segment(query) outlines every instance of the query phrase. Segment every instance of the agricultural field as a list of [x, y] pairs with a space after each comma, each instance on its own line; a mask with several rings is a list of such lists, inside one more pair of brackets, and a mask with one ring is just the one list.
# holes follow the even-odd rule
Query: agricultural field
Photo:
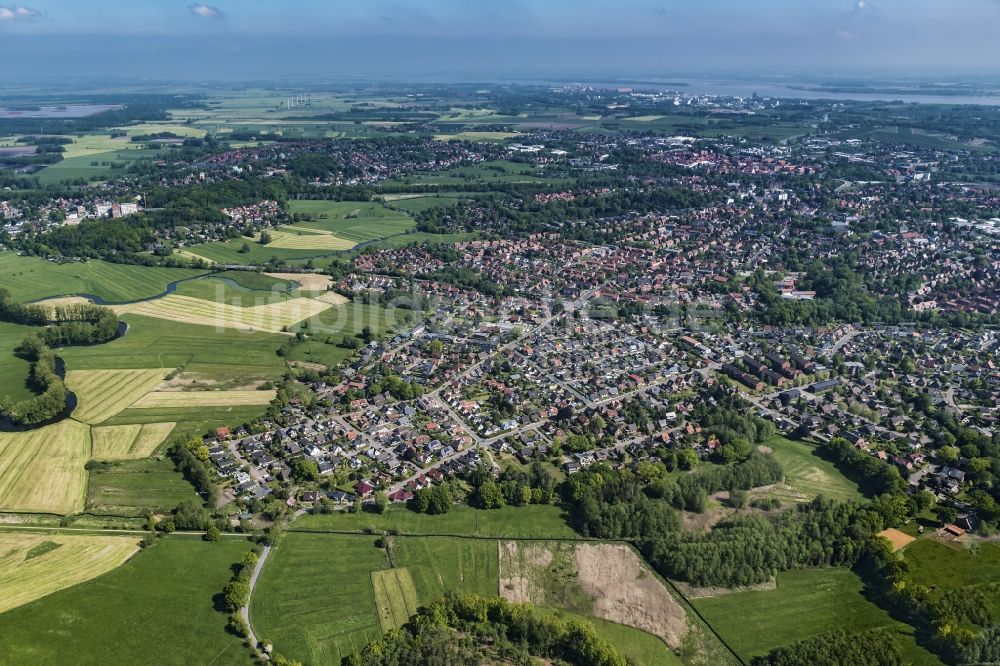
[[76, 420], [91, 424], [98, 424], [116, 415], [156, 388], [169, 372], [165, 369], [117, 369], [115, 370], [71, 370], [66, 375], [66, 387], [75, 393], [78, 400], [78, 404], [72, 415]]
[[84, 467], [90, 456], [91, 444], [89, 427], [75, 420], [67, 419], [56, 424], [26, 432], [0, 433], [0, 511], [66, 514], [75, 513], [83, 509], [87, 485], [87, 473]]
[[[116, 663], [151, 663], [181, 666], [198, 663], [211, 663], [217, 666], [234, 666], [250, 663], [251, 655], [238, 638], [225, 631], [227, 615], [217, 609], [213, 600], [233, 574], [231, 568], [251, 546], [246, 540], [230, 538], [211, 544], [196, 538], [170, 537], [135, 555], [126, 563], [98, 577], [60, 591], [0, 615], [0, 664], [46, 664], [69, 663], [88, 665]], [[169, 637], [169, 650], [150, 647], [153, 636]]]
[[795, 503], [809, 501], [820, 495], [827, 498], [848, 501], [865, 499], [858, 485], [842, 473], [833, 462], [823, 457], [818, 448], [805, 442], [790, 440], [779, 436], [768, 440], [765, 444], [785, 472], [785, 482], [763, 493], [769, 497], [775, 497], [785, 502]]
[[561, 509], [548, 505], [531, 505], [522, 507], [506, 507], [488, 511], [458, 507], [444, 515], [430, 515], [418, 514], [402, 507], [391, 507], [383, 514], [358, 513], [314, 514], [305, 515], [296, 520], [292, 529], [299, 531], [360, 531], [370, 527], [376, 530], [387, 530], [410, 535], [468, 535], [507, 538], [573, 538], [578, 536], [562, 517]]
[[992, 610], [995, 617], [1000, 616], [1000, 545], [993, 542], [974, 542], [969, 544], [941, 543], [930, 537], [924, 537], [908, 545], [903, 551], [903, 558], [909, 566], [914, 582], [936, 588], [935, 592], [967, 588], [980, 588], [992, 603]]
[[[256, 273], [248, 273], [238, 279], [255, 284], [271, 283], [269, 287], [249, 287], [237, 282], [236, 278], [224, 277], [222, 273], [217, 277], [203, 278], [185, 282], [179, 285], [171, 296], [179, 296], [196, 298], [233, 307], [247, 308], [262, 305], [280, 303], [294, 298], [290, 283], [271, 279]], [[250, 275], [256, 276], [251, 281]], [[148, 305], [154, 301], [146, 301]]]
[[777, 575], [777, 586], [774, 590], [739, 592], [692, 600], [692, 604], [729, 646], [747, 662], [754, 656], [766, 654], [769, 650], [835, 629], [856, 632], [885, 627], [899, 638], [907, 663], [917, 665], [939, 664], [935, 657], [915, 643], [912, 627], [893, 620], [886, 612], [864, 597], [861, 580], [848, 568], [825, 568], [782, 572]]
[[184, 501], [190, 500], [200, 504], [202, 501], [192, 486], [174, 467], [172, 460], [142, 459], [110, 462], [92, 465], [87, 492], [87, 512], [95, 514], [133, 517], [143, 516], [148, 509], [169, 510]]
[[160, 299], [116, 307], [118, 314], [132, 314], [203, 326], [278, 333], [284, 329], [304, 320], [309, 319], [329, 308], [331, 304], [308, 298], [297, 298], [247, 307], [181, 295], [174, 293]]
[[416, 613], [419, 604], [413, 582], [407, 569], [403, 568], [393, 568], [385, 570], [371, 571], [371, 580], [380, 626], [383, 632], [399, 628], [408, 621], [410, 617]]
[[275, 391], [268, 390], [223, 391], [156, 391], [148, 393], [131, 405], [131, 409], [162, 408], [185, 408], [202, 406], [213, 407], [224, 407], [258, 405], [267, 405], [275, 398]]
[[448, 590], [458, 590], [486, 597], [498, 595], [498, 554], [496, 541], [489, 539], [471, 539], [452, 537], [390, 537], [390, 553], [394, 565], [408, 569], [420, 600], [429, 600], [443, 595]]
[[380, 638], [381, 632], [372, 584], [371, 572], [389, 568], [386, 552], [374, 546], [375, 537], [320, 535], [288, 533], [281, 544], [271, 555], [260, 576], [251, 601], [250, 613], [255, 631], [273, 641], [277, 651], [290, 658], [313, 664], [339, 664], [344, 656], [362, 648], [368, 641]]
[[45, 596], [101, 575], [121, 565], [138, 550], [138, 541], [135, 537], [119, 536], [97, 536], [0, 532], [0, 614]]
[[289, 212], [295, 216], [304, 216], [309, 219], [296, 223], [292, 228], [307, 231], [315, 231], [324, 232], [352, 242], [351, 248], [356, 244], [405, 233], [414, 227], [415, 223], [406, 213], [388, 208], [378, 203], [364, 202], [342, 202], [322, 200], [294, 200], [289, 203]]
[[96, 460], [119, 460], [145, 458], [151, 456], [167, 438], [177, 425], [167, 421], [166, 423], [132, 424], [128, 425], [96, 427], [92, 429], [92, 439], [93, 445], [92, 458]]
[[171, 282], [187, 279], [206, 273], [202, 270], [151, 267], [117, 264], [96, 260], [58, 264], [36, 257], [19, 256], [14, 252], [0, 252], [0, 284], [12, 294], [14, 298], [22, 302], [32, 301], [50, 297], [78, 294], [90, 294], [110, 303], [127, 302], [151, 297], [163, 292]]
[[326, 251], [340, 251], [352, 249], [356, 243], [325, 231], [317, 229], [308, 229], [304, 227], [295, 227], [286, 225], [269, 232], [272, 240], [263, 247], [268, 248], [273, 248], [299, 250]]

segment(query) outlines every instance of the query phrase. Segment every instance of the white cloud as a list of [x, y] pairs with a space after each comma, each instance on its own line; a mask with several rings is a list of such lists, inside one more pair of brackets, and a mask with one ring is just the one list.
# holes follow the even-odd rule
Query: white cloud
[[23, 20], [29, 20], [41, 17], [41, 12], [31, 8], [19, 5], [5, 6], [0, 5], [0, 22]]
[[224, 17], [223, 12], [216, 7], [203, 4], [194, 4], [190, 6], [191, 13], [199, 17], [219, 19]]

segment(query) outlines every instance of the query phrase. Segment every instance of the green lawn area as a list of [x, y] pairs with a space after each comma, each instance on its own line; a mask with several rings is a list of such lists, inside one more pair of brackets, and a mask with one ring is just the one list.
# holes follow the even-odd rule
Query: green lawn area
[[4, 322], [0, 322], [0, 401], [8, 397], [14, 401], [26, 399], [35, 395], [27, 385], [30, 363], [14, 355], [14, 350], [25, 336], [35, 328]]
[[857, 484], [843, 474], [833, 462], [823, 457], [819, 449], [805, 442], [791, 440], [778, 436], [767, 441], [765, 445], [772, 449], [774, 458], [780, 463], [786, 475], [784, 487], [778, 487], [766, 493], [783, 501], [800, 502], [810, 500], [819, 495], [832, 499], [845, 500], [861, 500], [865, 499]]
[[449, 513], [441, 515], [418, 514], [403, 507], [391, 507], [385, 514], [363, 513], [312, 514], [304, 515], [295, 521], [290, 529], [298, 531], [359, 531], [370, 528], [414, 535], [469, 535], [513, 538], [526, 537], [553, 537], [572, 538], [578, 536], [563, 518], [561, 508], [549, 505], [531, 505], [522, 507], [505, 507], [494, 510], [482, 510], [456, 506]]
[[477, 197], [480, 193], [472, 192], [465, 193], [461, 192], [443, 192], [430, 195], [396, 199], [392, 199], [387, 202], [390, 207], [414, 214], [431, 208], [452, 206], [463, 200]]
[[886, 612], [866, 599], [862, 593], [862, 581], [848, 568], [825, 568], [782, 572], [777, 575], [777, 590], [742, 592], [715, 597], [690, 600], [692, 604], [704, 617], [716, 632], [748, 663], [752, 656], [767, 654], [771, 649], [836, 629], [854, 632], [886, 627], [898, 637], [908, 664], [939, 664], [937, 658], [916, 644], [912, 627], [893, 620]]
[[18, 300], [24, 302], [50, 297], [81, 293], [92, 294], [110, 302], [124, 302], [148, 298], [163, 292], [169, 283], [206, 273], [202, 270], [150, 267], [109, 263], [99, 260], [58, 264], [36, 257], [19, 256], [13, 252], [0, 252], [0, 284]]
[[66, 158], [59, 162], [45, 168], [36, 174], [41, 184], [46, 185], [83, 178], [89, 181], [100, 180], [113, 176], [123, 175], [128, 167], [141, 160], [158, 160], [167, 158], [171, 150], [168, 146], [158, 150], [145, 148], [144, 144], [124, 142], [118, 150]]
[[106, 664], [153, 664], [186, 666], [190, 664], [239, 665], [251, 663], [251, 656], [239, 639], [224, 631], [228, 615], [215, 609], [214, 600], [233, 573], [231, 568], [251, 546], [246, 540], [226, 538], [216, 543], [175, 536], [160, 541], [152, 548], [142, 552], [122, 566], [95, 579], [61, 591], [0, 615], [0, 664], [73, 664], [102, 666]]
[[287, 657], [311, 664], [339, 664], [342, 658], [381, 636], [370, 572], [390, 568], [385, 551], [374, 546], [375, 537], [324, 535], [289, 533], [271, 555], [260, 577], [251, 602], [251, 617], [257, 637], [273, 641], [276, 650]]
[[[218, 241], [190, 246], [182, 249], [204, 258], [209, 261], [223, 264], [246, 265], [257, 265], [266, 263], [275, 258], [291, 263], [304, 262], [310, 258], [332, 256], [336, 251], [301, 249], [286, 249], [266, 246], [252, 240], [240, 238], [228, 241]], [[245, 243], [249, 250], [246, 254], [240, 252]]]
[[914, 581], [929, 587], [937, 586], [939, 590], [979, 587], [991, 601], [994, 617], [1000, 617], [1000, 544], [985, 542], [966, 547], [956, 544], [944, 544], [929, 538], [922, 538], [912, 543], [902, 551], [904, 559], [909, 566]]
[[599, 635], [610, 643], [634, 666], [681, 666], [685, 663], [658, 637], [635, 628], [596, 618], [542, 607], [540, 610], [563, 618], [581, 620], [590, 623]]
[[87, 513], [129, 516], [142, 516], [147, 509], [170, 510], [184, 500], [202, 501], [192, 485], [177, 471], [170, 459], [158, 460], [152, 458], [101, 464], [90, 472], [87, 505]]

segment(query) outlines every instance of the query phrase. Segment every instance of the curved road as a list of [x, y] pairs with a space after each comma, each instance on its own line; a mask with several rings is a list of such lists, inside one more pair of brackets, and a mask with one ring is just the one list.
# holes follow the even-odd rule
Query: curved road
[[269, 555], [271, 550], [271, 546], [265, 546], [260, 556], [249, 581], [250, 593], [247, 604], [240, 609], [241, 615], [246, 623], [248, 630], [248, 639], [258, 655], [266, 659], [267, 655], [263, 654], [259, 647], [259, 641], [253, 631], [249, 616], [249, 605], [257, 580], [265, 562]]

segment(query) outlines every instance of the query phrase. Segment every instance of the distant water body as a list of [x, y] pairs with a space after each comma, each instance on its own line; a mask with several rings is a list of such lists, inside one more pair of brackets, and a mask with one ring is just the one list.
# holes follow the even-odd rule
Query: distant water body
[[[929, 104], [967, 104], [1000, 106], [1000, 94], [977, 95], [957, 94], [929, 94], [925, 92], [909, 92], [893, 90], [865, 92], [845, 91], [830, 91], [817, 88], [821, 85], [814, 82], [791, 82], [784, 84], [773, 81], [756, 81], [749, 79], [732, 80], [722, 79], [672, 77], [661, 83], [651, 78], [633, 82], [625, 80], [609, 82], [578, 80], [573, 83], [611, 89], [629, 87], [639, 90], [666, 90], [675, 91], [688, 95], [706, 95], [740, 97], [749, 97], [756, 93], [760, 96], [787, 99], [862, 101], [898, 101]], [[569, 81], [545, 81], [545, 85], [569, 85]]]

